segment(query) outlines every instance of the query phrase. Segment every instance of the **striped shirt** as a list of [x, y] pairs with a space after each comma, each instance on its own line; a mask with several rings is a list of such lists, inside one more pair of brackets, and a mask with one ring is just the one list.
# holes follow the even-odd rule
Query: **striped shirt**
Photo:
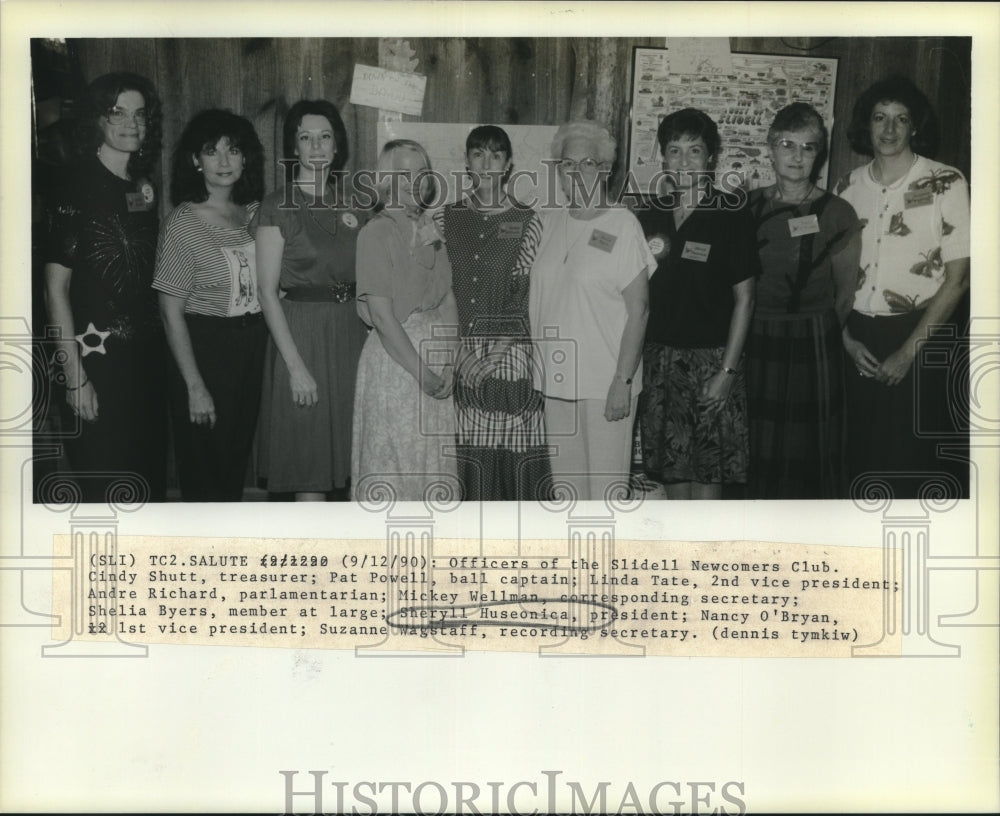
[[[227, 317], [260, 312], [255, 267], [255, 244], [245, 225], [237, 229], [213, 226], [202, 220], [193, 210], [190, 203], [184, 202], [171, 212], [164, 223], [158, 241], [153, 289], [185, 299], [185, 313]], [[259, 206], [256, 201], [248, 206], [247, 225]]]

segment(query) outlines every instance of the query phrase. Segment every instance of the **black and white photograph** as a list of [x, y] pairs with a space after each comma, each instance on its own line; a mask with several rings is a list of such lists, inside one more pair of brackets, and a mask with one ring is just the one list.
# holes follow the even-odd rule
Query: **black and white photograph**
[[35, 461], [36, 501], [49, 501], [65, 489], [89, 502], [126, 483], [147, 501], [358, 500], [375, 490], [416, 501], [435, 486], [474, 501], [543, 501], [563, 490], [590, 501], [616, 490], [665, 499], [848, 499], [877, 477], [899, 498], [915, 498], [928, 480], [949, 495], [968, 497], [968, 408], [949, 399], [969, 367], [971, 37], [767, 38], [687, 38], [32, 38], [32, 317], [51, 371], [35, 396], [36, 447], [61, 446], [61, 455]]
[[0, 811], [660, 813], [996, 811], [998, 731], [1000, 315], [995, 174], [1000, 6], [976, 5], [387, 2], [7, 2], [3, 12], [0, 244], [0, 516]]

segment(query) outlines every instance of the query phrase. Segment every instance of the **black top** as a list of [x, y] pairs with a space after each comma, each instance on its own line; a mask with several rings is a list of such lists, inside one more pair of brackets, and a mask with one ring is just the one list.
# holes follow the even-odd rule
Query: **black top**
[[741, 207], [735, 194], [726, 195], [713, 188], [678, 230], [674, 224], [673, 212], [677, 208], [672, 197], [660, 198], [634, 210], [659, 266], [650, 281], [649, 308], [646, 341], [678, 348], [718, 348], [726, 345], [734, 302], [732, 287], [737, 283], [756, 276], [759, 270], [754, 224], [744, 200]]
[[70, 299], [76, 332], [84, 333], [91, 322], [99, 332], [111, 332], [105, 341], [107, 346], [141, 340], [162, 332], [156, 293], [152, 288], [158, 225], [157, 203], [153, 186], [147, 180], [127, 181], [111, 173], [95, 157], [85, 162], [69, 174], [64, 185], [55, 192], [48, 209], [48, 239], [44, 248], [44, 261], [60, 264], [71, 269]]

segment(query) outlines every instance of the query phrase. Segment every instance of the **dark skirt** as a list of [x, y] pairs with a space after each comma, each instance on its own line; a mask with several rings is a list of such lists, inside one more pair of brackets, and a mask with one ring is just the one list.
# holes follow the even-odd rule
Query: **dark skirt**
[[846, 449], [846, 411], [844, 381], [844, 359], [840, 325], [833, 310], [821, 315], [801, 316], [796, 319], [757, 317], [753, 321], [747, 347], [747, 390], [750, 449], [747, 497], [763, 499], [830, 499], [847, 497]]
[[[98, 419], [92, 423], [82, 421], [72, 413], [65, 401], [63, 388], [53, 392], [60, 401], [63, 428], [78, 428], [78, 433], [66, 441], [67, 455], [83, 502], [127, 501], [163, 501], [166, 493], [167, 454], [167, 349], [164, 337], [159, 334], [146, 340], [127, 343], [108, 343], [106, 353], [91, 353], [83, 359], [84, 372], [94, 387], [98, 402]], [[47, 501], [50, 497], [39, 495], [39, 501]]]
[[[851, 493], [863, 490], [865, 481], [873, 480], [888, 486], [895, 498], [917, 498], [925, 488], [940, 494], [958, 497], [968, 496], [968, 465], [958, 459], [958, 449], [968, 445], [966, 405], [962, 399], [967, 390], [967, 345], [953, 330], [952, 337], [925, 343], [906, 376], [896, 386], [889, 386], [859, 374], [855, 366], [848, 361], [846, 372], [848, 407], [848, 464], [853, 483]], [[902, 346], [912, 333], [922, 316], [921, 311], [873, 318], [852, 311], [847, 324], [852, 337], [864, 344], [876, 358], [882, 361]], [[955, 375], [957, 370], [966, 378], [964, 384]]]
[[295, 405], [292, 399], [288, 370], [273, 341], [269, 341], [265, 359], [261, 411], [258, 435], [258, 478], [266, 480], [267, 490], [274, 492], [327, 492], [346, 485], [350, 477], [353, 404], [358, 361], [368, 332], [356, 314], [356, 302], [295, 302], [282, 300], [281, 304], [296, 348], [317, 385], [318, 403], [308, 408]]
[[647, 475], [666, 484], [689, 482], [708, 484], [733, 484], [746, 482], [748, 451], [745, 380], [742, 372], [737, 372], [730, 395], [721, 410], [713, 414], [707, 412], [701, 399], [701, 391], [707, 381], [721, 369], [724, 349], [677, 349], [659, 344], [647, 343], [644, 350], [643, 365], [644, 388], [641, 397], [640, 419], [644, 469]]

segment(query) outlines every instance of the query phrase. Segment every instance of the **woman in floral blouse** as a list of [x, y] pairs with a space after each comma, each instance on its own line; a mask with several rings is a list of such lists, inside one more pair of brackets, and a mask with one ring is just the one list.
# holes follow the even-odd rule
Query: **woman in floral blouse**
[[937, 144], [936, 121], [928, 100], [908, 79], [895, 76], [872, 85], [857, 101], [848, 133], [853, 150], [872, 157], [872, 161], [852, 171], [837, 184], [836, 192], [853, 206], [863, 224], [859, 280], [852, 311], [842, 335], [850, 363], [848, 379], [849, 419], [849, 463], [854, 477], [873, 472], [893, 485], [896, 498], [916, 495], [919, 476], [948, 469], [948, 464], [938, 460], [935, 439], [920, 435], [919, 430], [937, 427], [948, 415], [948, 394], [938, 381], [913, 375], [918, 346], [932, 327], [946, 322], [969, 286], [969, 195], [966, 180], [957, 169], [932, 160]]

